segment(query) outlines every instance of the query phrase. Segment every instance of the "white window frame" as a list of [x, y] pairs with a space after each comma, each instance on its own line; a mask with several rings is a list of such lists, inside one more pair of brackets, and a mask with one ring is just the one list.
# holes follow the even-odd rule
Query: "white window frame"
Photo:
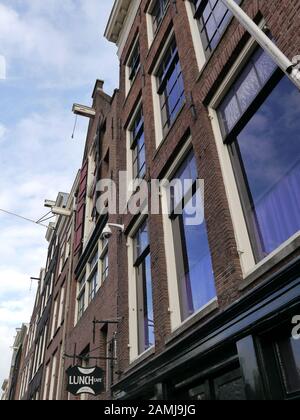
[[[163, 215], [163, 223], [164, 241], [166, 258], [169, 302], [169, 309], [171, 324], [171, 331], [174, 332], [183, 325], [198, 317], [202, 314], [208, 314], [210, 311], [215, 310], [218, 304], [218, 300], [217, 296], [185, 320], [182, 320], [181, 311], [180, 296], [178, 280], [177, 268], [175, 250], [175, 244], [172, 223], [169, 216], [168, 195], [169, 194], [167, 186], [162, 185], [161, 192], [161, 203]], [[173, 175], [180, 167], [192, 147], [192, 137], [189, 137], [181, 149], [173, 163], [166, 174], [164, 179], [168, 180], [171, 179]], [[173, 247], [169, 245], [173, 243]]]
[[161, 111], [160, 96], [158, 93], [158, 81], [157, 74], [162, 62], [164, 56], [170, 46], [171, 42], [175, 35], [174, 28], [172, 28], [159, 55], [159, 56], [151, 74], [152, 95], [153, 99], [154, 124], [155, 128], [155, 142], [157, 150], [162, 143], [165, 137], [163, 130], [162, 115]]
[[139, 229], [148, 218], [147, 215], [141, 215], [134, 225], [129, 234], [127, 240], [127, 247], [128, 269], [128, 293], [129, 315], [129, 348], [130, 364], [131, 364], [141, 358], [146, 354], [152, 351], [155, 347], [155, 345], [146, 350], [142, 353], [139, 353], [139, 338], [138, 315], [137, 288], [137, 282], [138, 280], [136, 268], [134, 265], [135, 258], [134, 255], [134, 238]]
[[138, 34], [135, 39], [130, 50], [130, 52], [125, 65], [125, 96], [127, 97], [133, 85], [140, 70], [141, 66], [141, 56], [140, 59], [140, 64], [138, 69], [133, 79], [131, 81], [130, 78], [130, 68], [129, 64], [131, 60], [136, 47], [139, 42], [140, 44], [140, 39], [139, 34]]
[[54, 396], [54, 390], [56, 379], [56, 374], [57, 360], [57, 356], [58, 350], [54, 355], [52, 359], [51, 370], [50, 382], [49, 393], [49, 400], [53, 400]]
[[[146, 19], [148, 39], [148, 45], [149, 49], [150, 49], [156, 36], [159, 31], [160, 25], [162, 24], [159, 25], [156, 31], [154, 31], [153, 20], [153, 16], [152, 14], [154, 6], [156, 0], [151, 0], [147, 9], [146, 14]], [[165, 16], [168, 12], [172, 0], [169, 0], [169, 4], [167, 6], [166, 11], [162, 19], [163, 22]]]
[[53, 313], [51, 327], [51, 340], [53, 339], [55, 335], [57, 330], [56, 325], [57, 327], [57, 322], [59, 307], [59, 296], [58, 294], [54, 300]]
[[204, 50], [198, 23], [197, 19], [194, 18], [194, 7], [191, 1], [192, 0], [184, 0], [186, 8], [189, 23], [193, 42], [194, 48], [195, 53], [198, 66], [199, 72], [203, 69], [207, 62], [208, 61]]
[[[260, 262], [256, 263], [248, 231], [238, 189], [235, 178], [234, 172], [229, 153], [228, 146], [224, 144], [218, 117], [217, 110], [219, 105], [229, 90], [232, 84], [257, 47], [255, 40], [251, 38], [222, 83], [208, 107], [209, 115], [211, 120], [222, 172], [225, 187], [229, 205], [239, 255], [244, 279], [265, 266], [267, 267], [267, 263], [282, 252], [283, 255], [290, 244], [299, 238], [299, 234], [297, 234], [285, 242], [277, 249]], [[262, 21], [259, 26], [262, 28], [266, 22]]]

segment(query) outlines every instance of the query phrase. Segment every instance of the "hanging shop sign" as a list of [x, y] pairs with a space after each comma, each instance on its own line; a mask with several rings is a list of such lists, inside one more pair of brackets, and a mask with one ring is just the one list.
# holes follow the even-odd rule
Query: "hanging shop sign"
[[76, 367], [71, 367], [66, 371], [67, 377], [67, 391], [76, 396], [83, 394], [89, 394], [95, 396], [99, 395], [105, 390], [104, 383], [104, 372], [101, 368], [97, 367], [91, 368], [86, 368], [75, 366]]

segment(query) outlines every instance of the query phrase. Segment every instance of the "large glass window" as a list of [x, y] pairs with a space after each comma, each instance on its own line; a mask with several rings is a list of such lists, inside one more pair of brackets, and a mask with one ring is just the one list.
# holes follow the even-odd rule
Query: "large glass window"
[[131, 147], [133, 155], [133, 175], [134, 179], [143, 178], [146, 174], [146, 162], [145, 149], [144, 126], [144, 120], [142, 107], [138, 113], [133, 122], [131, 129]]
[[[194, 195], [190, 198], [184, 195], [182, 206], [183, 210], [182, 214], [176, 214], [172, 211], [171, 215], [175, 248], [177, 269], [179, 294], [180, 299], [182, 320], [185, 320], [210, 302], [216, 297], [216, 293], [212, 263], [207, 234], [207, 230], [205, 221], [201, 224], [191, 225], [187, 222], [191, 214], [190, 207], [195, 205], [195, 197], [196, 191], [194, 187], [193, 191]], [[193, 153], [190, 154], [173, 177], [183, 182], [188, 179], [195, 181], [197, 177], [196, 161]]]
[[182, 73], [175, 39], [174, 37], [162, 60], [157, 74], [159, 86], [158, 93], [160, 96], [160, 101], [162, 116], [163, 133], [165, 135], [169, 128], [173, 123], [185, 100], [183, 80]]
[[[200, 28], [201, 37], [203, 45], [206, 55], [210, 55], [215, 48], [218, 44], [232, 17], [232, 14], [221, 0], [192, 0], [196, 12], [195, 16], [198, 20]], [[241, 3], [241, 0], [235, 0], [237, 4]]]
[[148, 225], [146, 221], [139, 229], [134, 238], [134, 254], [137, 284], [137, 302], [138, 324], [139, 354], [141, 354], [155, 344], [154, 327], [153, 297], [152, 288], [151, 264], [150, 249], [148, 231]]
[[264, 52], [260, 49], [254, 56], [234, 84], [232, 89], [226, 97], [219, 109], [219, 116], [223, 129], [224, 141], [229, 143], [233, 165], [242, 203], [257, 263], [271, 253], [300, 230], [300, 141], [299, 137], [300, 129], [300, 100], [299, 93], [291, 81], [280, 72]]

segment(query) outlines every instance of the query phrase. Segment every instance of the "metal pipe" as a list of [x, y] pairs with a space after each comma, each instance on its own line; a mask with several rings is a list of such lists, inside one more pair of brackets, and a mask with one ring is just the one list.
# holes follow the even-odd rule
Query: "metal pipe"
[[250, 33], [257, 42], [272, 58], [276, 63], [295, 85], [300, 90], [300, 71], [295, 67], [295, 63], [289, 60], [286, 56], [274, 43], [255, 23], [234, 0], [221, 0], [225, 5], [233, 14], [244, 28]]

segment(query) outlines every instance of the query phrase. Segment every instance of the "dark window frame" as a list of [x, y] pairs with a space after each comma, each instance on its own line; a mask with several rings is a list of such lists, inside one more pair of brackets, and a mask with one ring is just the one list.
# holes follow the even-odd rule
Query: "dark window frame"
[[[146, 332], [145, 323], [145, 313], [148, 313], [147, 300], [147, 288], [146, 284], [147, 280], [146, 267], [146, 262], [149, 257], [151, 263], [151, 258], [149, 238], [148, 218], [141, 223], [133, 238], [134, 250], [134, 265], [136, 272], [136, 282], [137, 300], [138, 342], [138, 352], [141, 354], [150, 349], [154, 344], [150, 344], [149, 330], [150, 326], [154, 328], [154, 321], [153, 319], [153, 325], [148, 324], [150, 320], [148, 319], [147, 330]], [[141, 250], [138, 236], [145, 226], [147, 226], [148, 245], [147, 245]], [[152, 301], [153, 299], [153, 286], [152, 288]], [[152, 283], [152, 275], [151, 277], [151, 285]], [[146, 304], [146, 310], [144, 309]], [[155, 336], [155, 330], [154, 332], [154, 338]]]
[[[209, 3], [209, 0], [190, 0], [191, 3], [194, 9], [194, 17], [198, 23], [201, 41], [207, 61], [217, 48], [221, 41], [231, 22], [234, 17], [229, 10], [225, 13], [219, 25], [216, 25], [216, 30], [214, 33], [213, 37], [209, 40], [206, 28], [208, 20], [204, 21], [203, 14], [205, 10]], [[214, 47], [211, 46], [212, 41], [217, 35], [219, 38]], [[213, 18], [216, 23], [214, 12], [217, 2], [213, 8], [210, 14]], [[228, 22], [225, 27], [220, 30], [224, 21], [228, 16]], [[243, 0], [238, 0], [236, 4], [241, 4]]]
[[[168, 8], [170, 4], [170, 0], [155, 0], [152, 4], [149, 13], [151, 15], [152, 19], [153, 34], [156, 35], [160, 28], [163, 20], [167, 12]], [[157, 14], [155, 14], [155, 9], [157, 9]]]
[[[162, 121], [163, 135], [165, 136], [177, 117], [185, 102], [185, 93], [183, 75], [179, 57], [179, 55], [175, 35], [173, 34], [166, 50], [160, 61], [156, 75], [158, 86], [157, 93], [160, 99], [160, 106]], [[172, 93], [181, 85], [182, 89], [175, 104], [170, 106], [170, 100]], [[176, 71], [177, 73], [176, 78], [171, 88], [167, 85]]]
[[137, 38], [133, 45], [129, 58], [127, 65], [129, 69], [129, 80], [132, 85], [141, 67], [140, 46], [139, 38]]
[[[144, 179], [146, 175], [146, 157], [142, 164], [140, 160], [141, 152], [144, 151], [144, 155], [146, 156], [146, 150], [144, 126], [144, 120], [143, 109], [142, 104], [134, 118], [133, 122], [131, 126], [130, 135], [131, 135], [130, 146], [131, 147], [133, 162], [132, 160], [133, 172], [133, 179]], [[140, 146], [139, 142], [143, 137], [143, 142]]]

